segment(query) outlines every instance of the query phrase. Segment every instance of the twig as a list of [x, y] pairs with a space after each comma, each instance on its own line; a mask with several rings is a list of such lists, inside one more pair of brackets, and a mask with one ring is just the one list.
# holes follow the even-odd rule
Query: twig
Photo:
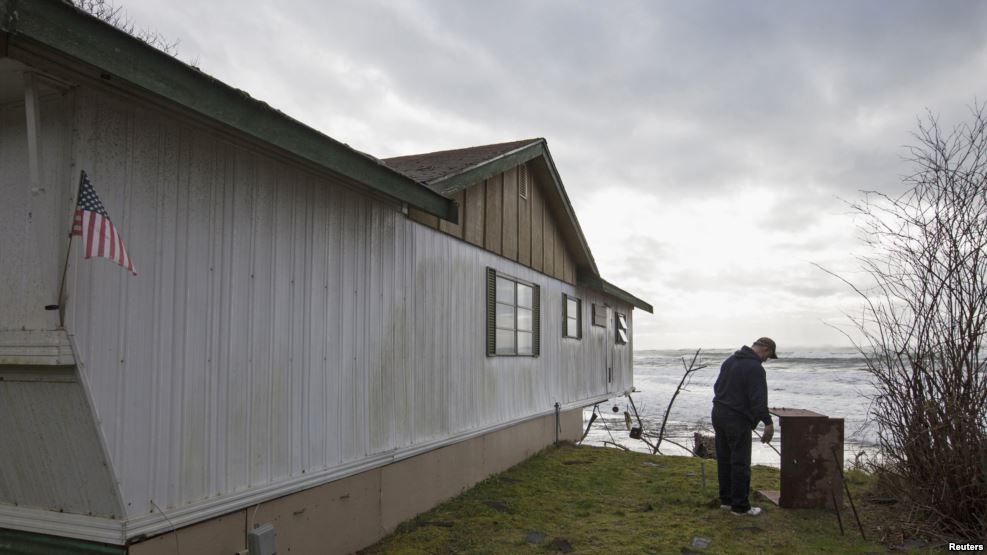
[[626, 396], [630, 402], [639, 426], [643, 434], [644, 427], [630, 392], [628, 392]]
[[630, 449], [626, 447], [615, 442], [608, 441], [604, 440], [602, 443], [605, 445], [611, 445], [625, 451], [630, 451]]
[[[776, 448], [769, 441], [765, 444], [767, 445], [773, 449], [779, 456], [780, 458], [781, 454], [780, 451]], [[760, 439], [762, 439], [762, 444], [763, 442], [763, 437], [762, 435], [758, 433], [756, 429], [755, 429], [751, 431]]]
[[[690, 363], [687, 366], [683, 356], [682, 360], [685, 371], [673, 395], [670, 400], [665, 412], [656, 442], [653, 450], [653, 454], [657, 454], [661, 443], [663, 440], [668, 418], [674, 402], [690, 375], [695, 372], [708, 366], [704, 364], [697, 367], [696, 362], [701, 352], [701, 347], [694, 354]], [[688, 452], [693, 452], [690, 448]]]
[[[665, 438], [660, 441], [674, 445], [688, 452], [693, 456], [697, 456], [694, 450], [680, 443], [674, 441], [667, 438]], [[653, 454], [657, 453], [656, 447], [660, 444], [652, 444], [646, 441], [646, 443], [653, 449]], [[642, 440], [644, 439], [642, 435]]]
[[846, 482], [842, 467], [837, 456], [835, 449], [831, 449], [834, 458], [834, 462], [839, 471], [843, 485], [849, 501], [859, 530], [863, 539], [867, 541], [865, 533], [856, 509], [847, 483]]
[[838, 521], [839, 526], [841, 534], [841, 536], [845, 535], [844, 526], [843, 528], [842, 519], [838, 502], [834, 491], [831, 485], [831, 480], [829, 483], [829, 488], [834, 507]]
[[578, 443], [580, 444], [584, 441], [588, 434], [592, 425], [598, 417], [596, 410], [597, 410], [597, 406], [595, 406], [589, 422], [586, 427], [584, 433], [580, 439]]

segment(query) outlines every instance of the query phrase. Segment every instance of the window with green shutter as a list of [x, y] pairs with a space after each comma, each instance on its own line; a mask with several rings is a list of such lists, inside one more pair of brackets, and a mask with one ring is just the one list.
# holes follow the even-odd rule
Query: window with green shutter
[[540, 288], [536, 285], [498, 272], [492, 268], [487, 268], [486, 290], [487, 294], [486, 310], [487, 330], [486, 352], [488, 356], [538, 356], [540, 352]]

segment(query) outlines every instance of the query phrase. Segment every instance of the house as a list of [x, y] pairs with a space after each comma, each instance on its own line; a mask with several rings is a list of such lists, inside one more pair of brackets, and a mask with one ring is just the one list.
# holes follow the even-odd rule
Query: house
[[[402, 522], [492, 474], [514, 465], [559, 438], [579, 438], [582, 408], [627, 391], [632, 385], [633, 310], [652, 307], [601, 278], [544, 139], [379, 160], [363, 154], [59, 1], [0, 2], [0, 340], [0, 545], [12, 550], [87, 553], [235, 553], [246, 549], [246, 533], [262, 523], [274, 526], [279, 552], [318, 553], [349, 552], [372, 543]], [[137, 277], [106, 260], [85, 260], [69, 238], [81, 170], [88, 174], [135, 262]]]

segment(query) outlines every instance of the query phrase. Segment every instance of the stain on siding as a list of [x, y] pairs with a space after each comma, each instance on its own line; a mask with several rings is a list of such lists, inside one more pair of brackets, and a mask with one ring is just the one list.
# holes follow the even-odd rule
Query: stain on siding
[[[130, 517], [151, 513], [150, 501], [167, 510], [265, 485], [448, 435], [508, 421], [605, 393], [603, 343], [590, 340], [595, 331], [588, 329], [584, 341], [561, 342], [561, 293], [584, 298], [584, 307], [603, 299], [414, 221], [322, 174], [314, 174], [226, 137], [115, 98], [82, 91], [74, 156], [97, 176], [100, 195], [127, 209], [117, 219], [142, 274], [133, 279], [111, 264], [81, 260], [76, 250], [69, 267], [67, 327], [75, 334], [104, 437]], [[543, 287], [541, 357], [485, 357], [484, 270], [488, 265]], [[500, 250], [501, 218], [488, 210], [474, 226], [467, 191], [464, 233]], [[488, 206], [502, 206], [503, 184], [494, 178], [481, 189]], [[535, 218], [548, 229], [542, 205]]]

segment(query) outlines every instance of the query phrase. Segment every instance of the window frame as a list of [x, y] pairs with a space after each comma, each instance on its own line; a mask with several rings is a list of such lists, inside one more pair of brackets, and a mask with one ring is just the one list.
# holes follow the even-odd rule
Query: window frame
[[[614, 314], [614, 332], [615, 344], [622, 345], [629, 343], [629, 327], [626, 320], [626, 315], [615, 311]], [[621, 337], [623, 331], [624, 338]]]
[[[540, 356], [540, 287], [536, 284], [499, 271], [494, 268], [487, 267], [487, 357], [530, 357], [535, 358]], [[498, 280], [510, 281], [513, 285], [513, 295], [512, 304], [505, 303], [497, 299]], [[513, 352], [499, 352], [497, 344], [497, 332], [512, 331], [514, 335], [513, 340]], [[513, 326], [509, 328], [498, 325], [497, 318], [498, 306], [511, 306], [513, 310]], [[523, 330], [518, 327], [518, 321], [519, 309], [531, 310], [531, 330]], [[531, 307], [519, 305], [518, 298], [519, 285], [531, 288]], [[531, 353], [519, 353], [519, 336], [523, 333], [531, 333]]]
[[[563, 293], [562, 328], [562, 338], [581, 340], [583, 336], [582, 330], [583, 324], [583, 318], [582, 301], [580, 298]], [[571, 319], [576, 319], [576, 335], [569, 335], [568, 324]], [[569, 314], [569, 300], [576, 301], [576, 313], [574, 317]]]

